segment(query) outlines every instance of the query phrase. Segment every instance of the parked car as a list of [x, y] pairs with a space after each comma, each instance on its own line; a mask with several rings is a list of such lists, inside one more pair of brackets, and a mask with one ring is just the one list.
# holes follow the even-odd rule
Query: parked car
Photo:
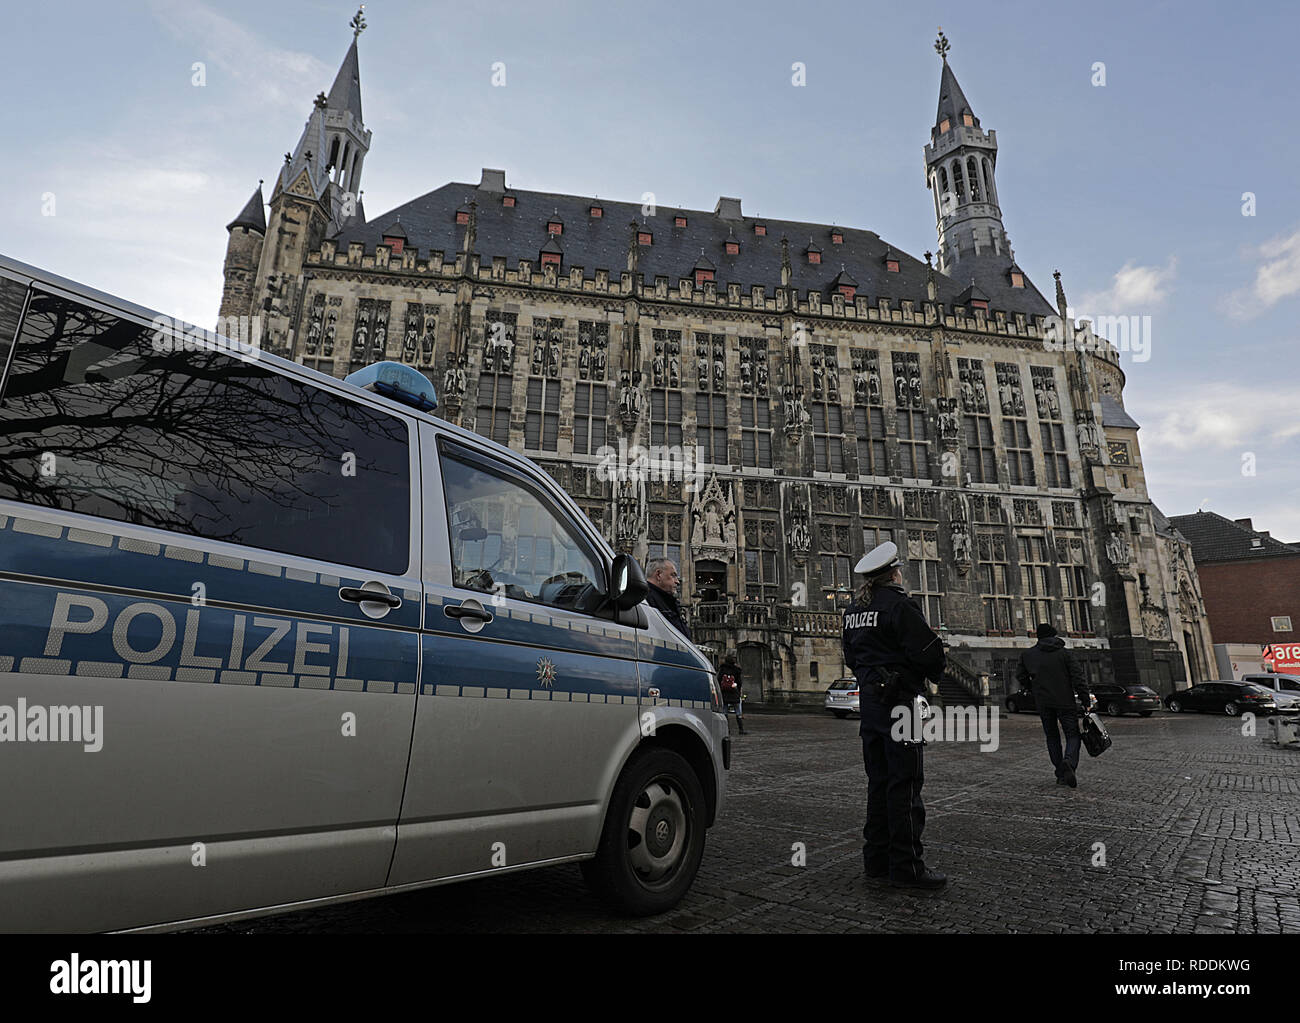
[[1098, 708], [1110, 716], [1121, 716], [1127, 713], [1134, 712], [1145, 718], [1161, 707], [1159, 693], [1143, 684], [1117, 684], [1105, 683], [1092, 686], [1091, 691], [1096, 699]]
[[691, 887], [725, 796], [731, 742], [711, 663], [646, 600], [647, 584], [636, 561], [613, 550], [576, 502], [534, 461], [430, 413], [437, 399], [429, 380], [409, 366], [380, 362], [342, 381], [0, 257], [0, 714], [14, 708], [40, 741], [4, 742], [0, 816], [0, 932], [116, 930], [183, 926], [569, 862], [619, 911], [642, 916], [673, 908]]
[[1300, 676], [1276, 673], [1261, 673], [1244, 675], [1242, 681], [1259, 685], [1272, 691], [1279, 711], [1300, 711]]
[[1020, 689], [1005, 698], [1005, 706], [1008, 713], [1026, 712], [1037, 713], [1036, 703], [1032, 691], [1028, 689]]
[[849, 677], [836, 680], [827, 690], [824, 708], [830, 711], [838, 718], [845, 718], [851, 713], [860, 713], [859, 687], [856, 678]]
[[1270, 712], [1277, 708], [1272, 691], [1256, 684], [1244, 682], [1216, 680], [1195, 685], [1185, 690], [1180, 690], [1170, 694], [1164, 700], [1166, 708], [1176, 713], [1186, 710], [1207, 711], [1218, 711], [1234, 717], [1244, 711]]

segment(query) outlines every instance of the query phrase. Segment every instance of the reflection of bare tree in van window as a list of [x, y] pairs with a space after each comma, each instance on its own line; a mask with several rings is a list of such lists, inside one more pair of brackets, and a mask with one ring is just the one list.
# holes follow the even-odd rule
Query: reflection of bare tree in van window
[[[54, 296], [35, 295], [25, 319], [0, 409], [0, 497], [245, 545], [397, 572], [407, 569], [409, 528], [408, 430], [405, 421], [281, 375], [264, 366], [213, 350], [158, 350], [152, 329]], [[355, 475], [344, 474], [344, 457], [355, 455]]]

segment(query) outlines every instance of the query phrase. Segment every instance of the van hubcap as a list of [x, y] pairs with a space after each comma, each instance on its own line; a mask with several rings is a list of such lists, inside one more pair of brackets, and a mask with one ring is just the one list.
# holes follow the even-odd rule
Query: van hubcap
[[664, 881], [681, 861], [686, 846], [687, 822], [685, 807], [678, 791], [666, 779], [656, 779], [645, 787], [634, 802], [628, 825], [628, 853], [631, 866], [642, 882], [653, 883]]

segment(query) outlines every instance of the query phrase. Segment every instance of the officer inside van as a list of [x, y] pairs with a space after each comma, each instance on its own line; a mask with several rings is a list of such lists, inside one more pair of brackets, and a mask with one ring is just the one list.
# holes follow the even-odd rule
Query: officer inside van
[[940, 677], [946, 664], [942, 642], [926, 621], [920, 607], [904, 590], [902, 569], [896, 545], [888, 541], [866, 553], [854, 570], [865, 577], [863, 585], [843, 614], [843, 657], [859, 682], [863, 754], [868, 783], [867, 816], [864, 828], [864, 869], [869, 882], [904, 888], [934, 890], [944, 887], [947, 876], [924, 866], [921, 838], [926, 816], [921, 794], [923, 779], [922, 742], [903, 741], [891, 734], [896, 707], [904, 707], [910, 715], [914, 701], [924, 695], [926, 679]]

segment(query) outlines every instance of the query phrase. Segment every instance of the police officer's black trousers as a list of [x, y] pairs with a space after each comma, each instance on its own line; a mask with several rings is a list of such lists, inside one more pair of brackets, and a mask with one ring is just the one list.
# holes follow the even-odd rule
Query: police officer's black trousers
[[868, 781], [867, 816], [863, 831], [864, 839], [863, 855], [865, 872], [871, 876], [889, 875], [894, 880], [914, 880], [924, 873], [922, 834], [925, 822], [925, 812], [921, 791], [924, 779], [922, 745], [906, 745], [892, 738], [890, 732], [893, 722], [889, 708], [875, 701], [864, 691], [861, 701], [863, 758]]

